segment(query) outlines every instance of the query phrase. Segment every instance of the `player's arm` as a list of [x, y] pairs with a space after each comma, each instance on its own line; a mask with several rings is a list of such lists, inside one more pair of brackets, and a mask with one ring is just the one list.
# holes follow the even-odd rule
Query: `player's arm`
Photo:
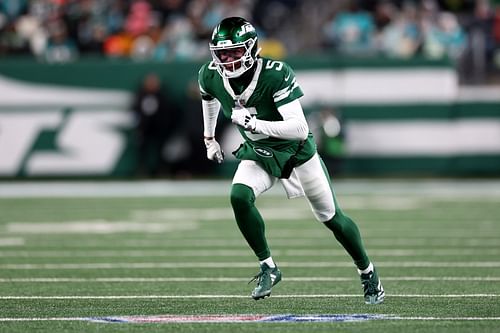
[[217, 99], [213, 98], [207, 98], [202, 95], [202, 108], [204, 129], [203, 133], [205, 138], [215, 138], [215, 131], [220, 108], [220, 103]]
[[215, 131], [220, 108], [221, 106], [219, 101], [215, 98], [213, 96], [207, 86], [207, 80], [206, 78], [209, 73], [207, 69], [207, 65], [205, 65], [198, 71], [198, 83], [202, 101], [202, 109], [204, 129], [204, 137], [209, 139], [213, 139], [215, 135]]
[[219, 101], [214, 98], [210, 99], [212, 100], [202, 99], [202, 104], [204, 127], [204, 141], [207, 151], [207, 159], [214, 160], [221, 164], [224, 158], [224, 153], [221, 148], [219, 144], [215, 139], [215, 131], [220, 105]]
[[297, 82], [292, 69], [284, 63], [273, 61], [266, 64], [266, 70], [271, 71], [271, 76], [274, 80], [272, 84], [274, 86], [272, 97], [282, 120], [278, 121], [269, 121], [257, 119], [255, 116], [251, 116], [246, 109], [234, 111], [232, 116], [233, 122], [255, 133], [260, 133], [272, 137], [290, 140], [303, 140], [307, 138], [309, 130], [299, 99], [303, 94]]
[[255, 126], [253, 130], [256, 133], [264, 134], [272, 137], [284, 139], [299, 140], [304, 140], [308, 137], [309, 129], [301, 105], [298, 99], [297, 99], [278, 107], [278, 111], [284, 120], [280, 121], [268, 121], [255, 119]]
[[278, 111], [284, 120], [278, 121], [267, 121], [258, 119], [245, 108], [234, 109], [231, 116], [233, 123], [237, 124], [254, 133], [264, 134], [272, 137], [290, 140], [304, 140], [308, 137], [309, 129], [301, 105], [298, 99], [297, 99], [278, 107]]
[[204, 129], [203, 131], [204, 135], [204, 141], [207, 151], [207, 159], [214, 160], [221, 164], [224, 158], [224, 153], [221, 148], [219, 144], [215, 139], [215, 131], [218, 117], [220, 109], [220, 102], [215, 98], [210, 95], [203, 87], [201, 75], [201, 69], [200, 72], [199, 85], [202, 101], [202, 109]]

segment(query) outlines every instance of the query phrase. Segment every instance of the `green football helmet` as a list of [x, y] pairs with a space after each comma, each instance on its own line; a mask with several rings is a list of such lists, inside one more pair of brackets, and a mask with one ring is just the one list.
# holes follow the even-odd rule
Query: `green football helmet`
[[230, 17], [224, 19], [215, 27], [209, 44], [213, 62], [216, 67], [218, 72], [222, 77], [231, 78], [235, 78], [240, 76], [252, 67], [260, 50], [257, 46], [257, 34], [254, 26], [244, 19], [239, 17]]

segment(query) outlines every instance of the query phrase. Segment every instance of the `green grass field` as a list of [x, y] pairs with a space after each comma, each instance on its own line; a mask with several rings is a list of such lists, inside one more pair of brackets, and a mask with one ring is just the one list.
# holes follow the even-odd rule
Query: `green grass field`
[[[45, 184], [36, 195], [12, 194], [0, 183], [0, 332], [352, 332], [499, 332], [500, 325], [500, 182], [400, 182], [394, 183], [342, 181], [336, 188], [338, 199], [346, 212], [357, 222], [372, 260], [377, 266], [386, 290], [386, 303], [374, 306], [364, 305], [358, 276], [349, 258], [328, 230], [314, 220], [304, 199], [287, 200], [279, 190], [263, 195], [257, 203], [267, 221], [267, 233], [274, 257], [283, 272], [283, 281], [274, 288], [272, 297], [256, 302], [248, 296], [255, 285], [247, 283], [258, 270], [256, 260], [237, 229], [227, 199], [228, 183], [206, 185], [180, 182], [160, 184], [170, 191], [151, 194], [139, 183], [110, 194], [105, 191], [111, 186], [105, 183], [96, 186], [93, 193], [81, 195], [83, 189], [76, 185], [62, 197], [51, 193], [58, 185]], [[132, 316], [152, 321], [166, 315], [189, 316], [284, 315], [384, 315], [383, 319], [341, 322], [186, 322], [136, 323], [96, 322], [88, 318], [125, 318]]]

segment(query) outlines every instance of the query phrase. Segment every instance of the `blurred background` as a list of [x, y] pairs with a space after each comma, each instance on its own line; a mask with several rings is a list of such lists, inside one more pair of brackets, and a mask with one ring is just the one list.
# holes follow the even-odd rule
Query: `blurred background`
[[500, 1], [490, 0], [357, 1], [245, 0], [0, 0], [0, 179], [102, 178], [107, 179], [173, 179], [230, 178], [237, 162], [229, 153], [238, 147], [241, 139], [227, 120], [219, 119], [217, 135], [226, 152], [227, 161], [219, 167], [205, 158], [200, 100], [196, 79], [199, 67], [210, 58], [208, 42], [213, 27], [224, 17], [241, 16], [254, 23], [258, 31], [261, 55], [290, 62], [305, 94], [302, 103], [322, 156], [334, 177], [428, 176], [500, 177]]

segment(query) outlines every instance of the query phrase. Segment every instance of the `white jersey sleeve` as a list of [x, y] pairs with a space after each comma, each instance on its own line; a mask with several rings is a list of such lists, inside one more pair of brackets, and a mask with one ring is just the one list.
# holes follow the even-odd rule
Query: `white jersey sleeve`
[[290, 140], [304, 140], [307, 138], [309, 131], [308, 125], [306, 120], [300, 103], [298, 99], [291, 101], [291, 102], [278, 107], [278, 111], [281, 115], [283, 119], [282, 121], [274, 121], [256, 120], [256, 126], [254, 132], [264, 134], [272, 137]]
[[215, 137], [215, 132], [217, 121], [218, 116], [220, 108], [220, 102], [215, 98], [210, 100], [206, 100], [202, 99], [202, 107], [204, 127], [204, 137]]

